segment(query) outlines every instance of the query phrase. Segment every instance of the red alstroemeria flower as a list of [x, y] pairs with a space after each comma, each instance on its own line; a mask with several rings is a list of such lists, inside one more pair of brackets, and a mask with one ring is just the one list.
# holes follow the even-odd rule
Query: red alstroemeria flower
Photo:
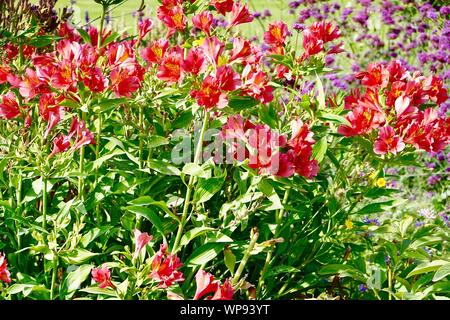
[[73, 146], [72, 145], [72, 150], [76, 150], [82, 147], [83, 146], [91, 144], [95, 144], [94, 134], [87, 129], [85, 123], [82, 119], [81, 121], [76, 117], [74, 117], [72, 121], [71, 127], [69, 131], [68, 137], [70, 138], [74, 135], [76, 134], [76, 140]]
[[397, 136], [394, 130], [391, 126], [386, 126], [381, 128], [380, 128], [377, 139], [375, 140], [374, 147], [374, 151], [376, 154], [383, 155], [389, 152], [395, 154], [402, 151], [406, 147], [401, 137]]
[[36, 73], [33, 69], [27, 68], [25, 72], [25, 75], [23, 79], [19, 84], [19, 91], [22, 97], [29, 99], [33, 98], [40, 93], [44, 93], [49, 91], [47, 85], [41, 81], [38, 77]]
[[429, 99], [436, 103], [438, 105], [439, 105], [444, 102], [448, 99], [448, 96], [446, 88], [444, 86], [443, 82], [439, 77], [432, 75], [431, 75], [425, 79], [422, 83], [423, 87], [423, 92], [427, 95]]
[[209, 36], [210, 36], [210, 32], [211, 26], [213, 22], [213, 16], [211, 12], [209, 11], [203, 11], [192, 18], [193, 25], [197, 28], [204, 32]]
[[252, 48], [251, 44], [249, 40], [241, 37], [237, 37], [233, 39], [233, 47], [231, 52], [231, 56], [229, 60], [230, 63], [234, 61], [238, 61], [241, 62], [246, 60], [246, 58], [250, 56], [252, 52], [251, 50]]
[[196, 292], [194, 296], [193, 300], [197, 300], [209, 293], [214, 292], [217, 290], [220, 285], [219, 281], [215, 280], [213, 275], [203, 270], [199, 270], [196, 275]]
[[95, 67], [90, 69], [90, 72], [86, 73], [81, 79], [84, 85], [88, 87], [91, 91], [99, 93], [104, 91], [108, 85], [108, 81], [104, 76], [99, 67]]
[[231, 21], [227, 28], [228, 29], [229, 29], [240, 24], [252, 22], [254, 18], [250, 13], [247, 5], [243, 5], [239, 2], [237, 2], [233, 4], [232, 11], [232, 16]]
[[144, 247], [148, 244], [147, 243], [153, 239], [153, 237], [146, 232], [142, 232], [137, 229], [134, 230], [135, 246], [135, 250], [134, 257], [136, 258]]
[[230, 281], [227, 279], [222, 286], [218, 286], [216, 291], [214, 295], [211, 299], [212, 300], [233, 300], [234, 289], [233, 288]]
[[4, 84], [4, 83], [8, 82], [8, 77], [11, 73], [11, 69], [8, 65], [4, 65], [0, 64], [0, 84]]
[[176, 5], [171, 8], [163, 6], [158, 7], [157, 14], [158, 19], [164, 23], [168, 29], [167, 38], [171, 37], [176, 31], [182, 31], [186, 28], [187, 22], [187, 18], [185, 14], [181, 5]]
[[0, 104], [0, 117], [4, 118], [5, 119], [12, 119], [17, 117], [20, 113], [20, 109], [15, 96], [12, 92], [8, 92], [7, 94], [2, 97], [2, 101]]
[[430, 152], [438, 152], [443, 150], [450, 142], [450, 121], [441, 119], [435, 109], [431, 108], [428, 108], [423, 111], [418, 111], [417, 117], [410, 122], [402, 132], [405, 132], [404, 138], [404, 142], [411, 144], [417, 148]]
[[7, 268], [7, 260], [5, 256], [1, 254], [0, 255], [0, 281], [2, 281], [6, 283], [10, 283], [11, 282], [10, 273]]
[[191, 48], [188, 53], [186, 58], [182, 63], [182, 68], [184, 72], [189, 73], [196, 75], [204, 72], [207, 66], [205, 62], [205, 59], [203, 51], [201, 48]]
[[311, 32], [312, 32], [315, 37], [323, 41], [323, 43], [331, 42], [332, 41], [339, 38], [341, 34], [339, 29], [336, 25], [335, 27], [331, 22], [323, 21], [319, 21], [321, 22], [316, 22], [312, 23], [312, 25], [307, 28]]
[[224, 65], [217, 68], [215, 76], [218, 82], [219, 88], [224, 91], [232, 91], [238, 89], [241, 85], [241, 81], [238, 74], [234, 72], [231, 66], [227, 65]]
[[62, 134], [61, 134], [53, 140], [53, 148], [51, 153], [48, 157], [52, 157], [57, 154], [63, 152], [67, 151], [70, 147], [70, 138], [69, 136], [65, 136]]
[[111, 83], [111, 87], [117, 97], [129, 97], [141, 87], [141, 82], [143, 81], [144, 71], [143, 67], [136, 63], [132, 63], [125, 67], [118, 67], [112, 70], [110, 74]]
[[139, 22], [138, 26], [139, 32], [139, 39], [142, 40], [152, 29], [154, 24], [152, 19], [148, 18], [146, 18]]
[[177, 47], [164, 57], [158, 69], [157, 77], [161, 80], [166, 81], [168, 85], [176, 83], [182, 80], [183, 73], [182, 71], [183, 53], [181, 48]]
[[111, 274], [109, 269], [106, 264], [103, 264], [101, 268], [93, 268], [91, 274], [92, 274], [92, 278], [95, 282], [99, 284], [99, 288], [104, 288], [109, 287], [114, 289], [115, 287], [113, 283], [111, 281]]
[[225, 48], [225, 44], [219, 40], [216, 36], [212, 36], [214, 37], [209, 37], [205, 39], [200, 47], [201, 47], [203, 51], [205, 56], [209, 61], [211, 64], [217, 67], [219, 58], [223, 52]]
[[145, 48], [141, 51], [141, 55], [144, 60], [149, 64], [155, 63], [156, 64], [161, 64], [162, 61], [168, 48], [169, 43], [167, 39], [162, 38], [151, 43], [150, 47]]
[[268, 103], [273, 100], [273, 88], [269, 84], [269, 79], [266, 73], [257, 67], [249, 65], [247, 65], [244, 69], [242, 73], [242, 93], [258, 100], [262, 103]]
[[281, 22], [276, 22], [269, 24], [268, 30], [264, 34], [264, 39], [265, 43], [271, 46], [284, 46], [285, 44], [286, 38], [289, 34], [288, 26], [283, 22], [279, 21]]
[[44, 120], [48, 122], [46, 130], [44, 134], [44, 138], [46, 138], [53, 127], [57, 125], [64, 116], [64, 108], [58, 104], [64, 99], [61, 97], [56, 97], [54, 93], [45, 93], [41, 95], [39, 102], [39, 112], [41, 116]]
[[199, 106], [201, 106], [207, 109], [210, 109], [215, 107], [222, 108], [226, 106], [228, 102], [227, 95], [223, 93], [220, 89], [219, 84], [216, 78], [212, 76], [207, 76], [203, 81], [200, 90], [194, 90], [190, 92], [191, 97], [195, 98]]
[[217, 12], [223, 15], [226, 15], [227, 12], [231, 12], [233, 8], [234, 2], [234, 0], [211, 0], [210, 3], [210, 5], [214, 6], [216, 8]]
[[159, 283], [158, 287], [163, 288], [167, 288], [171, 286], [174, 282], [180, 282], [185, 280], [181, 271], [176, 270], [182, 266], [183, 266], [179, 258], [175, 255], [171, 254], [167, 254], [167, 245], [161, 243], [160, 249], [153, 258], [152, 263], [152, 273], [148, 276]]
[[361, 84], [367, 87], [384, 88], [388, 85], [390, 77], [389, 71], [382, 64], [378, 63], [370, 63], [367, 68], [367, 71], [363, 71], [356, 74], [355, 77], [361, 80]]
[[312, 33], [310, 29], [307, 29], [303, 30], [303, 47], [305, 52], [302, 58], [303, 59], [316, 54], [322, 51], [324, 47], [323, 44], [324, 44], [323, 40], [322, 40], [318, 38]]
[[60, 24], [57, 31], [58, 35], [64, 39], [67, 39], [71, 41], [75, 41], [77, 42], [81, 41], [81, 37], [78, 33], [76, 29], [71, 26], [69, 22], [68, 23], [67, 21]]
[[[304, 56], [303, 54], [302, 59], [305, 59], [310, 56], [316, 54], [320, 52], [324, 49], [324, 44], [328, 42], [332, 41], [340, 37], [340, 31], [338, 27], [333, 25], [331, 22], [323, 21], [319, 22], [315, 22], [310, 26], [303, 30], [303, 47], [305, 51]], [[328, 52], [329, 54], [342, 52], [342, 45], [338, 45], [337, 47], [334, 47]]]
[[351, 126], [344, 125], [340, 125], [337, 132], [345, 136], [351, 136], [362, 135], [370, 132], [374, 129], [379, 127], [385, 123], [384, 116], [379, 112], [371, 108], [368, 108], [364, 106], [356, 106], [348, 115], [347, 113], [346, 119], [350, 122]]

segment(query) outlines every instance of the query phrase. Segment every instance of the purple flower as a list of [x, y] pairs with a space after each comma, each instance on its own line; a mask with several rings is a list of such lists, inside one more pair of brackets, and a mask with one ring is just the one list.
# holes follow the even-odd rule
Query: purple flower
[[370, 225], [374, 225], [379, 226], [381, 225], [378, 219], [376, 219], [378, 218], [370, 219], [366, 216], [363, 220], [363, 222]]
[[368, 288], [367, 287], [365, 284], [360, 284], [359, 287], [359, 291], [362, 293], [366, 292]]
[[389, 266], [391, 262], [391, 258], [390, 255], [386, 255], [384, 259], [384, 260], [387, 266], [388, 265]]
[[427, 180], [428, 185], [431, 186], [432, 186], [436, 184], [441, 180], [441, 176], [439, 175], [431, 175]]

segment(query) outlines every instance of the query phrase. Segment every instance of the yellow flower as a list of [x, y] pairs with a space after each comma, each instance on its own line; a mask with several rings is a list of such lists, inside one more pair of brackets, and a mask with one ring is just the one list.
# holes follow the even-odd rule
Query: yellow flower
[[372, 180], [374, 180], [376, 177], [377, 173], [375, 171], [373, 172], [369, 175], [369, 179]]
[[378, 180], [377, 178], [376, 185], [380, 188], [385, 187], [386, 185], [386, 180], [383, 178], [379, 178]]
[[351, 219], [347, 219], [345, 222], [345, 225], [348, 230], [352, 230], [353, 228], [353, 224]]

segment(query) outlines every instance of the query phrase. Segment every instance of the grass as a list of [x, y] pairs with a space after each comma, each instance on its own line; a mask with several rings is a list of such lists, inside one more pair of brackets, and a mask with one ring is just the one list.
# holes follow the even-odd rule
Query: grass
[[[293, 16], [288, 14], [288, 4], [289, 0], [243, 0], [243, 2], [248, 3], [251, 12], [257, 11], [261, 12], [267, 9], [272, 13], [271, 21], [280, 20], [290, 23], [294, 22]], [[132, 15], [139, 7], [142, 0], [127, 0], [113, 10], [111, 14], [112, 22], [115, 28], [122, 30], [126, 29], [131, 32], [135, 32], [136, 18]], [[88, 12], [90, 19], [100, 18], [101, 12], [101, 6], [92, 0], [76, 0], [76, 4], [72, 6], [74, 9], [73, 22], [81, 25], [85, 24], [85, 13]], [[249, 35], [260, 35], [263, 31], [261, 26], [256, 21], [251, 24], [242, 26], [241, 29], [244, 34]], [[146, 16], [154, 17], [157, 8], [159, 4], [157, 0], [145, 0], [146, 8], [144, 12]], [[61, 8], [70, 5], [70, 0], [59, 0], [57, 4], [57, 8]], [[99, 19], [93, 23], [98, 26]]]

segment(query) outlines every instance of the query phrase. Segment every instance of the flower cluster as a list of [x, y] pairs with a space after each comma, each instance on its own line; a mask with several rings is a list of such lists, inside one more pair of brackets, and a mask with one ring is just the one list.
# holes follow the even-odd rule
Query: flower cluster
[[167, 245], [161, 244], [159, 251], [156, 253], [152, 259], [152, 271], [149, 277], [158, 282], [158, 287], [162, 288], [166, 288], [170, 287], [173, 283], [178, 282], [184, 281], [183, 273], [177, 269], [183, 266], [180, 260], [176, 255], [170, 254], [167, 253]]
[[409, 73], [398, 60], [394, 60], [387, 64], [377, 63], [369, 65], [366, 71], [359, 72], [355, 75], [364, 87], [365, 91], [355, 90], [345, 98], [345, 108], [351, 111], [345, 116], [351, 125], [342, 124], [337, 131], [344, 136], [351, 136], [364, 135], [371, 138], [374, 130], [378, 133], [374, 143], [374, 152], [380, 155], [384, 155], [388, 153], [396, 154], [405, 148], [405, 144], [409, 144], [418, 149], [422, 149], [429, 152], [440, 152], [450, 141], [450, 118], [440, 118], [437, 111], [434, 107], [421, 107], [425, 104], [430, 102], [439, 105], [447, 100], [447, 93], [442, 81], [438, 77], [433, 75], [426, 77], [417, 72]]
[[250, 120], [244, 121], [240, 115], [229, 117], [220, 134], [220, 140], [226, 143], [228, 147], [227, 152], [227, 158], [230, 154], [235, 160], [242, 161], [248, 158], [248, 164], [250, 168], [257, 169], [260, 174], [270, 174], [282, 177], [289, 177], [296, 173], [307, 178], [311, 178], [317, 175], [319, 168], [316, 160], [312, 158], [312, 147], [316, 140], [312, 139], [313, 134], [309, 129], [308, 125], [303, 123], [300, 119], [292, 123], [292, 135], [290, 140], [287, 140], [285, 136], [278, 133], [266, 125], [260, 124], [255, 125]]
[[10, 273], [7, 268], [7, 261], [5, 256], [0, 254], [0, 280], [6, 283], [10, 283], [11, 282]]
[[226, 280], [222, 286], [219, 281], [214, 279], [213, 275], [201, 269], [197, 272], [196, 277], [196, 284], [197, 288], [193, 299], [197, 300], [201, 298], [210, 293], [214, 293], [212, 297], [211, 296], [207, 297], [207, 300], [232, 300], [233, 298], [234, 290], [229, 280]]

